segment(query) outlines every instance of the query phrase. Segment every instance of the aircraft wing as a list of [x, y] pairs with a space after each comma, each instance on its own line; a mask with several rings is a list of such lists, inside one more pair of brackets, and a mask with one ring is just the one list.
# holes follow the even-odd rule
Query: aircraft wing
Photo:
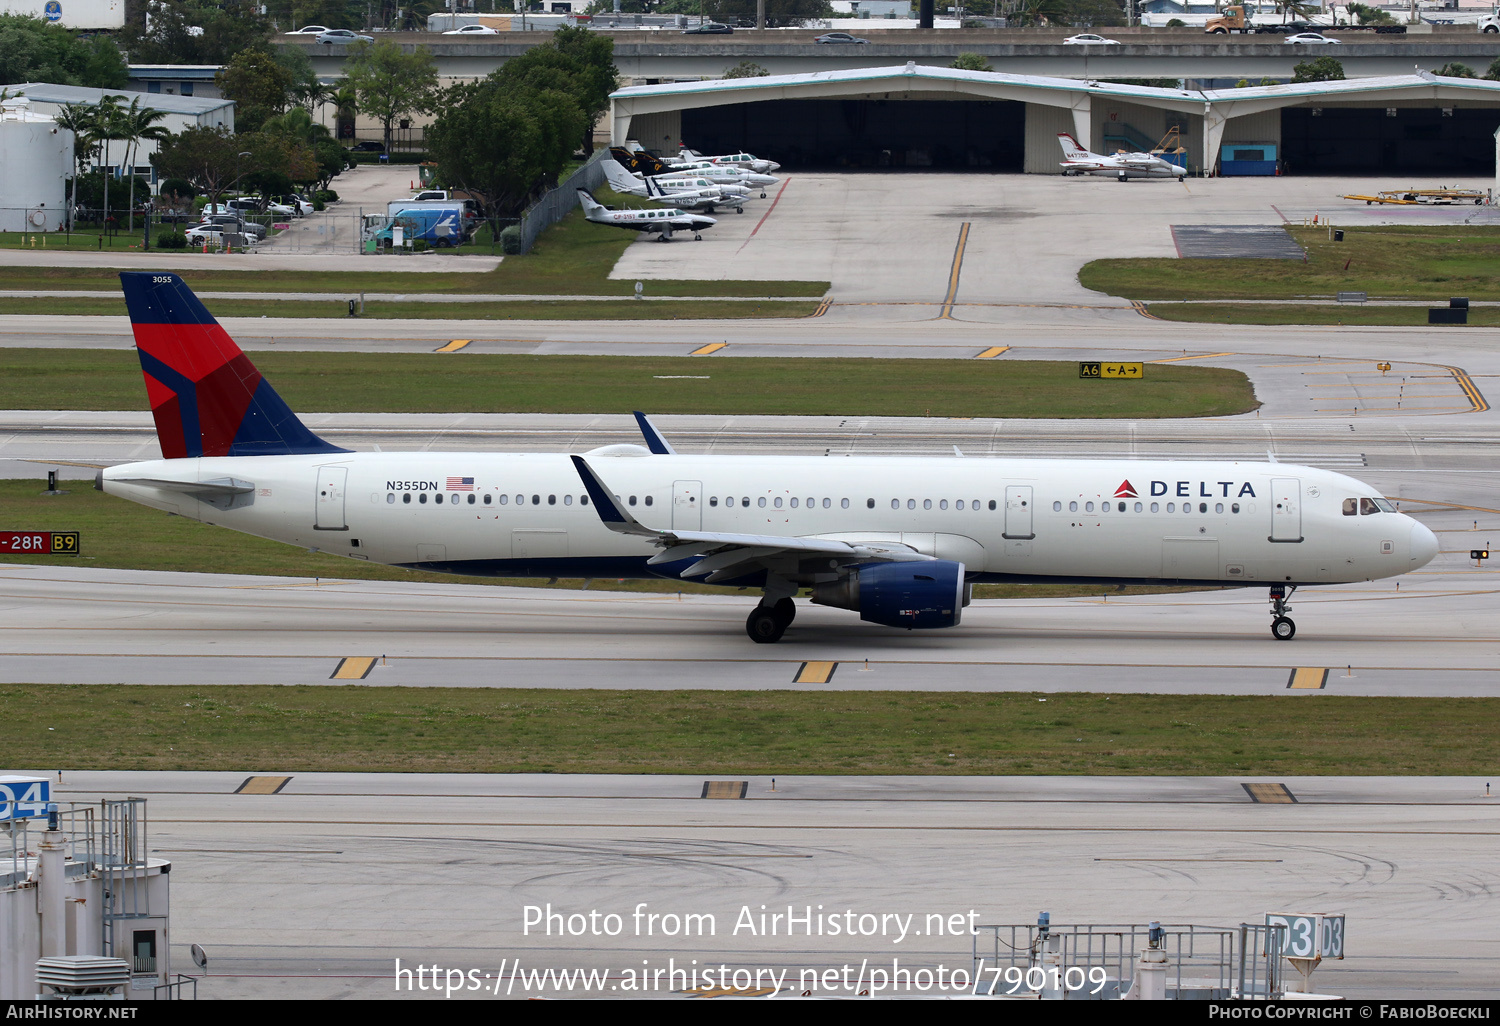
[[878, 562], [927, 561], [935, 559], [903, 544], [885, 541], [858, 542], [826, 538], [782, 536], [651, 528], [638, 522], [629, 511], [620, 506], [583, 457], [575, 455], [571, 458], [604, 526], [619, 533], [652, 538], [662, 551], [649, 561], [652, 565], [694, 559], [679, 575], [689, 577], [708, 574], [707, 583], [739, 577], [763, 567], [768, 561], [789, 557], [825, 556], [844, 561]]

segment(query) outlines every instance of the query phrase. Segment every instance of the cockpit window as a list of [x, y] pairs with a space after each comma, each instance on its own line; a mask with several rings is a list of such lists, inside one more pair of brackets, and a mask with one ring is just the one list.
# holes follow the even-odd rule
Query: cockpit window
[[1354, 516], [1358, 515], [1358, 500], [1353, 498], [1345, 498], [1342, 504], [1342, 512], [1344, 516]]
[[1397, 511], [1394, 505], [1384, 498], [1376, 497], [1374, 501], [1377, 507], [1383, 512], [1396, 513]]
[[1380, 512], [1374, 499], [1368, 498], [1361, 498], [1360, 502], [1361, 510], [1360, 508], [1361, 515], [1368, 515]]

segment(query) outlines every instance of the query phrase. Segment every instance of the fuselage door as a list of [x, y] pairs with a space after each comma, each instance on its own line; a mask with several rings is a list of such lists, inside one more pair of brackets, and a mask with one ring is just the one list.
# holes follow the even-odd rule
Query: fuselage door
[[1300, 479], [1283, 479], [1272, 479], [1272, 523], [1269, 541], [1294, 543], [1303, 541], [1300, 506]]
[[1032, 509], [1032, 486], [1007, 486], [1006, 493], [1004, 539], [1031, 539], [1035, 537], [1032, 527], [1033, 520]]
[[318, 467], [316, 487], [315, 530], [348, 530], [345, 518], [345, 495], [347, 468], [339, 466]]
[[702, 488], [701, 481], [675, 481], [673, 487], [672, 526], [673, 530], [702, 530], [701, 496]]

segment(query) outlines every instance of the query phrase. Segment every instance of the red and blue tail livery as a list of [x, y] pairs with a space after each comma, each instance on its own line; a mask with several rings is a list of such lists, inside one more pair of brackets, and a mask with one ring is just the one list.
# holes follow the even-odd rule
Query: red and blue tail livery
[[301, 422], [177, 274], [155, 272], [125, 272], [120, 275], [137, 348], [164, 458], [335, 453], [345, 451], [317, 437]]

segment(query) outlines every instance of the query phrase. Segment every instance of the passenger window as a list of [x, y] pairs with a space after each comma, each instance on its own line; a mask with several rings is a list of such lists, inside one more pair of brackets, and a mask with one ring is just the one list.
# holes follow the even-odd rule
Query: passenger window
[[914, 510], [916, 505], [915, 500], [913, 499], [907, 499], [907, 506], [908, 510]]
[[579, 497], [580, 505], [585, 506], [589, 505], [589, 499], [586, 494]]
[[925, 499], [923, 502], [923, 506], [924, 510], [930, 510], [932, 507], [932, 501], [929, 499]]
[[[790, 501], [791, 508], [798, 508], [798, 504], [799, 500], [794, 496]], [[777, 505], [780, 506], [780, 499], [777, 500]]]
[[486, 493], [483, 498], [483, 504], [488, 505], [492, 505], [492, 494]]
[[[831, 507], [831, 498], [824, 498], [822, 501], [823, 508], [827, 509]], [[847, 499], [842, 499], [842, 508], [847, 508], [849, 503]]]
[[557, 498], [555, 494], [549, 494], [547, 501], [548, 501], [548, 505], [556, 505]]
[[1134, 505], [1134, 511], [1138, 513], [1143, 511], [1143, 504], [1137, 501]]
[[1094, 507], [1094, 503], [1090, 501], [1085, 503], [1085, 511], [1089, 512], [1093, 512]]
[[965, 507], [965, 500], [957, 500], [954, 507], [958, 510], [963, 510]]
[[757, 505], [761, 508], [765, 508], [766, 504], [766, 499], [763, 495], [757, 499]]
[[1127, 504], [1123, 501], [1118, 503], [1117, 508], [1118, 512], [1127, 512]]
[[1171, 513], [1175, 512], [1175, 503], [1169, 502], [1166, 506], [1166, 512]]
[[892, 498], [891, 503], [891, 509], [900, 509], [900, 500]]
[[1207, 503], [1205, 502], [1199, 504], [1199, 513], [1207, 513]]
[[[468, 504], [476, 504], [476, 497], [474, 494], [470, 493], [467, 498]], [[488, 498], [488, 496], [485, 497]]]
[[637, 498], [635, 495], [631, 495], [628, 500], [628, 504], [631, 506], [635, 506], [637, 503]]
[[565, 506], [571, 506], [573, 501], [573, 500], [571, 495], [564, 495], [563, 501]]
[[948, 507], [948, 501], [945, 499], [940, 501], [939, 506], [940, 510], [946, 510]]
[[1069, 512], [1076, 512], [1078, 509], [1078, 505], [1077, 501], [1070, 501], [1069, 506]]
[[773, 504], [775, 508], [782, 508], [783, 504], [783, 501], [781, 497], [777, 497], [773, 499]]
[[976, 499], [971, 500], [971, 509], [974, 511], [979, 511], [981, 507], [980, 500]]
[[[524, 495], [518, 493], [515, 497], [515, 502], [517, 506], [524, 505], [525, 500]], [[618, 499], [618, 496], [615, 497]]]
[[1224, 508], [1222, 503], [1215, 503], [1215, 513], [1219, 514], [1223, 513]]
[[1342, 504], [1342, 512], [1344, 516], [1354, 516], [1358, 514], [1358, 501], [1353, 498], [1345, 498]]
[[509, 497], [508, 494], [501, 494], [499, 497], [499, 502], [502, 506], [508, 504]]
[[539, 495], [535, 494], [532, 497], [532, 505], [539, 505], [541, 500]]
[[1231, 512], [1237, 515], [1240, 511], [1240, 507], [1238, 503], [1233, 503], [1231, 507]]
[[989, 500], [988, 506], [989, 510], [994, 511], [997, 507], [996, 500], [991, 499], [993, 500]]
[[427, 493], [424, 492], [419, 494], [419, 504], [426, 504], [428, 498]]
[[[816, 504], [814, 498], [810, 497], [806, 499], [806, 508], [813, 508]], [[825, 500], [824, 505], [827, 506], [828, 504], [827, 500]]]
[[875, 500], [872, 498], [867, 498], [867, 508], [872, 510], [875, 506]]
[[436, 493], [433, 500], [435, 504], [442, 504], [443, 500], [443, 493]]
[[710, 507], [717, 507], [719, 499], [715, 496], [711, 496], [709, 501]]
[[1150, 506], [1150, 512], [1154, 513], [1158, 513], [1160, 510], [1159, 503], [1153, 502]]
[[388, 493], [387, 500], [387, 504], [394, 504], [396, 500], [395, 497], [395, 493]]
[[1367, 498], [1361, 498], [1360, 503], [1360, 509], [1361, 515], [1368, 515], [1380, 512], [1373, 499]]
[[644, 499], [644, 504], [649, 507], [653, 505], [653, 496], [648, 494]]
[[411, 502], [411, 493], [403, 493], [402, 498], [402, 502], [408, 504]]

